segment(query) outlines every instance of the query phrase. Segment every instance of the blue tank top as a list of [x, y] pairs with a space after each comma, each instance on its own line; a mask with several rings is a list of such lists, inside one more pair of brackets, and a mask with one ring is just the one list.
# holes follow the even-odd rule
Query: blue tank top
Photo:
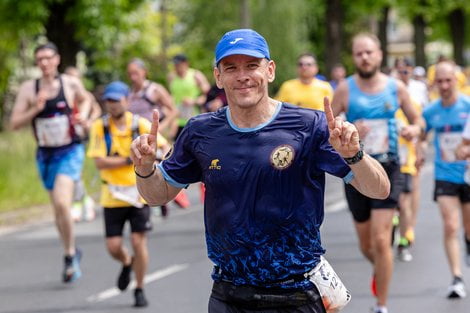
[[440, 98], [424, 109], [423, 116], [426, 122], [427, 131], [434, 130], [435, 132], [434, 140], [435, 154], [435, 179], [458, 184], [465, 184], [464, 175], [467, 164], [465, 160], [456, 160], [455, 151], [462, 138], [462, 133], [467, 119], [470, 114], [470, 98], [459, 94], [456, 102], [450, 106], [443, 106]]
[[[393, 159], [398, 161], [398, 132], [395, 117], [395, 112], [399, 109], [399, 105], [397, 91], [397, 84], [394, 78], [389, 78], [386, 86], [383, 91], [373, 94], [364, 93], [359, 88], [355, 81], [354, 76], [349, 76], [347, 80], [349, 91], [348, 111], [346, 113], [347, 120], [353, 123], [359, 120], [371, 121], [371, 128], [376, 127], [383, 127], [386, 132], [386, 144], [389, 148], [385, 150], [372, 149], [371, 156], [381, 161]], [[379, 126], [379, 122], [383, 122], [383, 125]]]

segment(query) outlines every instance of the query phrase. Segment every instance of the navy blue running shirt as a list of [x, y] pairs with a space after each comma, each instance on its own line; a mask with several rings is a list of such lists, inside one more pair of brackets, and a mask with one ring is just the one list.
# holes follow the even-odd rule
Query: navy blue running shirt
[[[324, 199], [325, 171], [349, 182], [353, 176], [349, 167], [328, 142], [329, 134], [325, 113], [319, 111], [304, 109], [285, 103], [279, 103], [273, 118], [266, 123], [254, 128], [238, 128], [230, 119], [230, 110], [227, 106], [214, 113], [202, 114], [191, 119], [176, 142], [172, 154], [159, 165], [166, 181], [175, 187], [185, 187], [189, 184], [201, 181], [206, 185], [205, 206], [205, 225], [208, 256], [220, 270], [213, 273], [213, 279], [229, 280], [236, 284], [248, 284], [258, 286], [269, 286], [270, 282], [282, 280], [292, 275], [305, 273], [317, 264], [321, 255], [325, 252], [321, 245], [320, 230], [324, 215]], [[311, 288], [309, 280], [301, 283], [285, 284], [286, 288]]]

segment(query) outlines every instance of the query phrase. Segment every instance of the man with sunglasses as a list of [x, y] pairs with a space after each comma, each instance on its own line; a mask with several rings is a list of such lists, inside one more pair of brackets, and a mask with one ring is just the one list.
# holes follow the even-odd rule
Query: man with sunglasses
[[315, 77], [318, 73], [318, 66], [314, 55], [310, 53], [304, 53], [299, 56], [297, 62], [297, 68], [298, 78], [286, 81], [281, 86], [276, 99], [282, 101], [294, 104], [306, 108], [319, 110], [323, 110], [323, 99], [326, 97], [331, 100], [333, 95], [333, 90], [330, 84]]
[[56, 45], [50, 42], [37, 47], [34, 53], [36, 64], [42, 72], [41, 78], [26, 81], [21, 86], [16, 99], [10, 120], [11, 126], [14, 130], [32, 123], [34, 133], [38, 146], [36, 157], [38, 167], [44, 186], [49, 193], [55, 216], [55, 221], [64, 250], [64, 268], [62, 274], [63, 283], [69, 283], [78, 279], [81, 275], [80, 267], [81, 251], [76, 248], [74, 234], [74, 225], [71, 213], [71, 207], [75, 183], [80, 179], [84, 157], [84, 149], [81, 140], [91, 104], [86, 91], [79, 79], [68, 75], [60, 75], [58, 69], [60, 58]]
[[427, 105], [429, 101], [428, 91], [425, 83], [421, 81], [417, 80], [413, 78], [413, 66], [410, 60], [406, 58], [396, 59], [395, 67], [397, 78], [401, 80], [406, 86], [411, 98], [418, 102], [423, 107]]

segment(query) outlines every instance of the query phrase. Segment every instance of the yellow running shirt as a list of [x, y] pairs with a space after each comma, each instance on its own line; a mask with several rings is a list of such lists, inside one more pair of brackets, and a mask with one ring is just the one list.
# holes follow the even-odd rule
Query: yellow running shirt
[[328, 97], [331, 102], [333, 95], [333, 89], [329, 83], [318, 79], [313, 79], [311, 83], [307, 85], [302, 83], [299, 79], [287, 80], [282, 84], [276, 98], [277, 100], [290, 103], [305, 108], [314, 109], [323, 111], [324, 109], [323, 101], [324, 97]]
[[[102, 182], [100, 204], [104, 207], [108, 208], [129, 206], [132, 204], [116, 199], [111, 193], [108, 184], [119, 186], [132, 186], [136, 185], [136, 180], [133, 164], [115, 168], [103, 169], [99, 171]], [[130, 147], [133, 139], [132, 128], [132, 113], [126, 111], [126, 130], [121, 130], [116, 127], [111, 118], [109, 120], [109, 132], [111, 136], [111, 150], [109, 155], [113, 156], [130, 157]], [[95, 120], [90, 131], [90, 139], [87, 156], [91, 158], [98, 158], [107, 156], [106, 142], [104, 138], [103, 118]], [[139, 134], [149, 133], [152, 124], [144, 118], [140, 117], [138, 121]], [[166, 139], [158, 133], [157, 143], [159, 148], [168, 144]]]

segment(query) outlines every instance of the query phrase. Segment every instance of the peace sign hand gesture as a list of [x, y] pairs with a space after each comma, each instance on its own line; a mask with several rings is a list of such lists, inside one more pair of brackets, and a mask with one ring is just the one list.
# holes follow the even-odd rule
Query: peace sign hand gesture
[[140, 168], [139, 172], [146, 173], [151, 172], [154, 163], [156, 159], [157, 136], [158, 132], [159, 124], [159, 114], [157, 110], [153, 110], [151, 129], [149, 134], [144, 134], [138, 137], [132, 142], [131, 147], [131, 158], [133, 162], [136, 167]]
[[360, 145], [358, 131], [356, 127], [352, 124], [346, 121], [343, 121], [341, 117], [337, 117], [335, 118], [332, 110], [331, 105], [327, 97], [324, 97], [324, 109], [328, 125], [329, 132], [330, 134], [329, 141], [333, 148], [344, 158], [350, 158], [356, 155], [356, 154], [360, 149]]

